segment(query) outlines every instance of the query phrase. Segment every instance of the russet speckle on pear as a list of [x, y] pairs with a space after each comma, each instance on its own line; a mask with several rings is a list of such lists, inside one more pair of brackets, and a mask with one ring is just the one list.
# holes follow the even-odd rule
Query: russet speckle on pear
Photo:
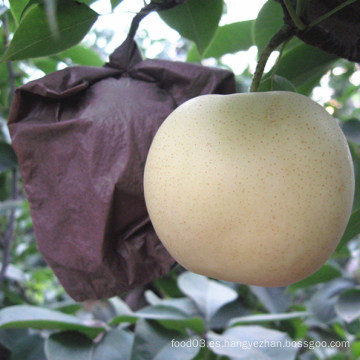
[[206, 95], [195, 98], [183, 104], [170, 114], [158, 131], [151, 146], [146, 163], [144, 178], [145, 199], [150, 218], [158, 236], [171, 255], [188, 270], [218, 279], [261, 286], [282, 286], [294, 283], [312, 274], [324, 264], [334, 251], [346, 227], [351, 213], [354, 191], [354, 175], [351, 157], [346, 140], [336, 120], [320, 106], [305, 96], [289, 92], [259, 93], [220, 95]]

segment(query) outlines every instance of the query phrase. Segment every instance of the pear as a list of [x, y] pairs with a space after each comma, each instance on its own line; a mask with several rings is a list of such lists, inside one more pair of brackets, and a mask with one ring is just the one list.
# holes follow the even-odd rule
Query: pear
[[321, 106], [305, 96], [290, 92], [275, 92], [200, 96], [187, 101], [172, 112], [163, 123], [156, 134], [147, 157], [144, 176], [144, 191], [146, 204], [150, 218], [158, 237], [175, 260], [190, 271], [218, 279], [240, 283], [269, 287], [285, 286], [306, 278], [319, 269], [330, 257], [341, 239], [351, 214], [354, 192], [354, 169], [347, 142], [336, 120]]

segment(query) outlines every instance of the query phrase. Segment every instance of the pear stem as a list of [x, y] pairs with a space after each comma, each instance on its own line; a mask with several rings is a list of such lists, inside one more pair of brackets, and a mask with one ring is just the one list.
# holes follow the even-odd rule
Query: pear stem
[[267, 62], [272, 52], [280, 45], [286, 41], [289, 41], [295, 33], [295, 28], [288, 25], [284, 24], [280, 29], [270, 40], [263, 50], [259, 58], [250, 89], [250, 92], [256, 92], [260, 84], [264, 71]]

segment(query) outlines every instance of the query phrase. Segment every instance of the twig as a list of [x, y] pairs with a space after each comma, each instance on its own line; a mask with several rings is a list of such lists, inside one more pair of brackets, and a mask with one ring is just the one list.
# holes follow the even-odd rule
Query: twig
[[134, 38], [135, 35], [140, 23], [144, 17], [145, 17], [150, 13], [154, 11], [159, 11], [168, 10], [179, 5], [183, 4], [187, 0], [163, 0], [165, 1], [161, 2], [152, 1], [147, 5], [142, 8], [135, 16], [132, 21], [130, 29], [127, 37]]
[[280, 64], [281, 60], [284, 50], [288, 43], [291, 39], [290, 37], [289, 39], [288, 39], [282, 43], [280, 50], [280, 52], [278, 58], [277, 58], [272, 70], [271, 77], [271, 85], [270, 89], [273, 90], [274, 84], [274, 78], [276, 74], [278, 68]]
[[269, 57], [274, 50], [280, 45], [284, 42], [289, 40], [295, 33], [295, 28], [291, 27], [288, 25], [283, 25], [279, 31], [274, 35], [264, 49], [261, 54], [255, 71], [250, 89], [250, 92], [256, 92], [258, 88], [267, 62]]

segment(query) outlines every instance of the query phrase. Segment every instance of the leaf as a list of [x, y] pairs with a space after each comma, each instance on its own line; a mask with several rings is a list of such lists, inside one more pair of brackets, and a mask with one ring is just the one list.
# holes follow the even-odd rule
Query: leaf
[[119, 329], [112, 329], [103, 335], [100, 341], [95, 343], [83, 334], [73, 331], [63, 332], [52, 334], [47, 340], [45, 346], [45, 350], [48, 360], [67, 360], [71, 359], [82, 360], [102, 359], [111, 360], [129, 360], [133, 341], [133, 335], [129, 332]]
[[289, 308], [290, 304], [290, 297], [287, 295], [285, 293], [286, 288], [282, 287], [276, 288], [268, 288], [256, 286], [249, 286], [250, 290], [254, 293], [268, 311], [272, 313], [278, 313], [285, 312]]
[[121, 322], [128, 322], [133, 323], [140, 319], [155, 320], [160, 322], [166, 327], [171, 329], [182, 330], [188, 328], [193, 330], [198, 333], [202, 333], [204, 329], [204, 325], [202, 319], [197, 317], [198, 318], [190, 317], [185, 313], [178, 309], [170, 306], [160, 305], [155, 305], [146, 307], [134, 313], [130, 314], [120, 315], [116, 317], [111, 321], [110, 325], [115, 325]]
[[76, 46], [71, 48], [59, 54], [58, 57], [65, 61], [69, 59], [75, 64], [85, 66], [91, 66], [100, 67], [105, 63], [101, 58], [95, 51], [91, 49], [81, 45]]
[[251, 37], [253, 23], [253, 19], [248, 21], [238, 22], [229, 24], [219, 27], [214, 38], [205, 52], [204, 57], [205, 58], [213, 57], [218, 58], [224, 54], [233, 53], [243, 50], [248, 50], [253, 44]]
[[276, 75], [272, 76], [274, 77], [268, 77], [261, 81], [260, 85], [258, 89], [259, 92], [272, 91], [289, 91], [296, 92], [296, 89], [294, 85], [288, 80], [283, 77]]
[[11, 350], [11, 360], [48, 360], [45, 355], [44, 350], [44, 339], [40, 335], [35, 334], [31, 335], [28, 335], [24, 337], [17, 339], [15, 346]]
[[[351, 154], [354, 168], [355, 182], [355, 191], [353, 203], [353, 211], [360, 208], [360, 148], [354, 144], [349, 143], [349, 147]], [[343, 124], [342, 129], [346, 136], [350, 129], [351, 131], [352, 137], [360, 136], [360, 121], [356, 121], [356, 127], [353, 121], [348, 121]], [[347, 123], [353, 123], [351, 125]], [[344, 126], [346, 130], [344, 132]]]
[[112, 9], [113, 10], [124, 0], [110, 0]]
[[96, 346], [93, 353], [92, 358], [93, 360], [97, 359], [112, 360], [126, 360], [130, 359], [134, 338], [133, 334], [127, 331], [120, 329], [113, 329], [108, 331], [98, 344]]
[[239, 326], [228, 329], [222, 334], [217, 334], [213, 332], [208, 332], [207, 337], [207, 345], [212, 351], [218, 355], [230, 357], [231, 360], [236, 359], [245, 359], [290, 360], [295, 359], [297, 350], [295, 342], [293, 347], [286, 344], [293, 343], [292, 339], [285, 333], [258, 326]]
[[181, 339], [177, 339], [173, 342], [174, 343], [170, 342], [159, 351], [154, 359], [155, 360], [190, 360], [194, 359], [199, 352], [200, 349], [198, 345], [203, 341], [200, 337], [196, 336], [192, 336], [185, 338]]
[[[360, 144], [360, 121], [356, 119], [351, 119], [340, 123], [340, 125], [347, 139], [352, 143], [355, 145], [350, 147], [350, 150], [356, 149], [355, 144], [358, 145]], [[356, 87], [357, 92], [358, 91], [358, 87]], [[360, 154], [356, 156], [360, 157]]]
[[73, 315], [82, 310], [82, 306], [81, 303], [74, 302], [70, 301], [66, 301], [63, 303], [56, 303], [52, 304], [51, 308], [55, 310], [66, 314]]
[[16, 344], [19, 339], [28, 336], [28, 330], [26, 329], [1, 329], [0, 332], [0, 343], [10, 350], [16, 347]]
[[0, 141], [0, 173], [4, 172], [4, 171], [12, 169], [17, 167], [18, 162], [17, 161], [17, 157], [13, 149], [10, 144], [9, 144], [4, 141]]
[[159, 12], [160, 17], [171, 27], [178, 31], [182, 36], [191, 40], [194, 41], [200, 54], [203, 54], [214, 36], [218, 26], [218, 24], [222, 15], [223, 5], [223, 0], [188, 0], [183, 4], [169, 10]]
[[50, 335], [46, 341], [45, 346], [45, 352], [48, 360], [66, 360], [70, 359], [83, 360], [90, 360], [91, 358], [92, 349], [94, 345], [93, 341], [85, 335], [75, 331], [70, 331], [64, 332], [57, 333]]
[[349, 323], [355, 320], [360, 317], [360, 289], [350, 289], [343, 292], [339, 297], [337, 302], [335, 306], [336, 313], [347, 322]]
[[229, 323], [229, 326], [236, 326], [241, 324], [250, 323], [264, 322], [283, 321], [290, 320], [298, 318], [303, 318], [309, 316], [309, 313], [305, 311], [301, 312], [283, 313], [270, 314], [266, 314], [252, 315], [240, 317], [232, 319]]
[[48, 74], [56, 71], [57, 69], [58, 61], [53, 58], [49, 57], [43, 57], [39, 58], [34, 58], [32, 61], [32, 62], [35, 66], [46, 74]]
[[352, 354], [356, 357], [354, 358], [359, 358], [360, 356], [360, 341], [353, 341], [351, 344]]
[[288, 51], [283, 55], [277, 68], [276, 75], [284, 77], [294, 85], [299, 93], [306, 94], [309, 92], [309, 85], [311, 90], [317, 84], [319, 80], [328, 70], [338, 57], [324, 52], [315, 47], [303, 43]]
[[[44, 5], [46, 16], [48, 23], [48, 25], [53, 35], [56, 36], [58, 35], [58, 27], [56, 14], [57, 12], [57, 0], [29, 0], [22, 12], [20, 19], [20, 22], [24, 14], [34, 5]], [[60, 2], [62, 1], [65, 2], [68, 0], [58, 0]]]
[[11, 11], [17, 25], [18, 24], [19, 24], [22, 13], [29, 0], [9, 0], [10, 6]]
[[88, 6], [97, 1], [98, 0], [77, 0], [78, 2], [88, 5]]
[[20, 23], [6, 52], [2, 58], [2, 61], [26, 59], [33, 57], [39, 57], [57, 53], [77, 44], [87, 33], [97, 18], [98, 14], [85, 5], [71, 0], [58, 3], [57, 16], [59, 32], [58, 37], [54, 37], [48, 25], [45, 11], [43, 6], [39, 5], [34, 6], [27, 11]]
[[240, 301], [235, 300], [235, 301], [229, 303], [224, 306], [218, 311], [216, 313], [212, 318], [210, 322], [210, 327], [213, 331], [217, 329], [222, 330], [228, 326], [230, 321], [234, 318], [241, 316], [246, 316], [252, 313], [242, 305]]
[[321, 286], [313, 296], [307, 305], [309, 311], [311, 311], [313, 315], [310, 319], [312, 323], [315, 322], [317, 326], [317, 324], [328, 324], [333, 322], [336, 318], [336, 313], [334, 308], [337, 301], [338, 295], [348, 289], [354, 287], [354, 282], [350, 280], [342, 278], [339, 278], [332, 281]]
[[129, 314], [133, 313], [132, 312], [132, 311], [126, 302], [124, 301], [120, 298], [116, 296], [109, 299], [108, 298], [108, 302], [116, 315]]
[[182, 292], [194, 300], [194, 301], [205, 316], [206, 320], [209, 321], [219, 309], [228, 303], [234, 301], [238, 296], [235, 290], [214, 280], [210, 280], [206, 277], [189, 272], [185, 272], [180, 275], [178, 279], [178, 285]]
[[341, 271], [334, 267], [328, 264], [324, 264], [320, 269], [310, 276], [303, 280], [288, 286], [288, 290], [292, 291], [296, 290], [300, 288], [304, 288], [312, 286], [321, 283], [327, 282], [342, 276]]
[[235, 53], [242, 50], [248, 50], [253, 45], [252, 36], [253, 19], [248, 21], [238, 22], [229, 24], [219, 27], [213, 39], [208, 47], [202, 57], [200, 55], [194, 43], [190, 48], [187, 55], [187, 62], [200, 62], [202, 58], [207, 58], [211, 57], [220, 58], [222, 55], [230, 53]]
[[339, 244], [336, 249], [336, 252], [339, 252], [342, 247], [344, 246], [351, 240], [360, 233], [360, 209], [358, 209], [351, 213], [350, 218], [344, 233], [341, 239]]
[[167, 297], [175, 298], [176, 297], [181, 297], [182, 295], [181, 291], [179, 289], [177, 284], [177, 280], [178, 276], [177, 277], [176, 269], [174, 268], [164, 276], [156, 279], [155, 278], [154, 283], [161, 293], [162, 293]]
[[189, 298], [185, 297], [181, 298], [158, 298], [154, 293], [150, 293], [149, 289], [147, 292], [146, 290], [145, 296], [146, 300], [152, 305], [159, 305], [168, 306], [174, 308], [175, 308], [192, 317], [199, 316], [199, 310], [194, 302], [194, 301]]
[[[170, 359], [189, 360], [194, 358], [200, 349], [200, 340], [198, 336], [190, 337], [178, 335], [179, 333], [164, 329], [154, 322], [148, 321], [141, 319], [136, 323], [134, 343], [130, 360], [166, 360]], [[183, 342], [184, 346], [180, 347], [180, 342]], [[188, 340], [188, 346], [185, 346], [186, 342]], [[174, 346], [178, 343], [175, 342], [179, 342], [179, 346]]]
[[3, 308], [0, 312], [0, 328], [23, 328], [27, 327], [39, 329], [50, 329], [73, 330], [81, 332], [91, 338], [94, 338], [106, 329], [101, 326], [87, 326], [82, 323], [80, 319], [60, 312], [34, 306], [22, 305], [16, 305]]
[[257, 18], [253, 25], [253, 30], [254, 42], [258, 48], [258, 56], [262, 51], [274, 34], [280, 29], [283, 24], [283, 11], [281, 5], [277, 2], [273, 0], [268, 0], [264, 5], [258, 14]]

